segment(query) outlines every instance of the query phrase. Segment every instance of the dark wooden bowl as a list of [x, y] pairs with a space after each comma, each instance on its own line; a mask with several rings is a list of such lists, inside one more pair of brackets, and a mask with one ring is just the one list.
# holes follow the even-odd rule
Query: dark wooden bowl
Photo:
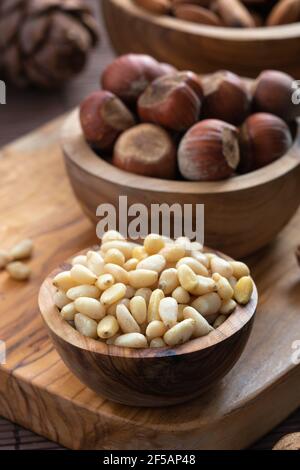
[[255, 172], [218, 182], [204, 182], [172, 181], [146, 177], [123, 171], [98, 156], [86, 142], [82, 133], [77, 111], [74, 111], [66, 121], [62, 134], [62, 146], [67, 170], [74, 192], [84, 211], [95, 224], [99, 221], [95, 211], [101, 203], [110, 203], [118, 209], [119, 195], [127, 195], [129, 205], [141, 202], [149, 208], [152, 204], [172, 203], [187, 204], [205, 204], [205, 244], [226, 253], [235, 258], [241, 258], [251, 254], [271, 242], [289, 221], [296, 211], [300, 202], [300, 130], [299, 126], [294, 144], [287, 154], [275, 162]]
[[276, 69], [285, 71], [296, 78], [300, 78], [300, 23], [279, 26], [252, 28], [248, 29], [208, 26], [185, 21], [168, 16], [160, 16], [152, 14], [134, 4], [133, 0], [101, 0], [103, 11], [108, 33], [115, 49], [120, 54], [132, 52], [149, 54], [161, 61], [170, 63], [180, 69], [186, 69], [201, 73], [208, 73], [221, 69], [228, 69], [243, 76], [256, 77], [263, 69]]
[[218, 382], [233, 366], [241, 354], [247, 342], [252, 326], [257, 306], [258, 296], [256, 286], [248, 306], [243, 307], [239, 306], [222, 325], [207, 336], [192, 340], [181, 346], [173, 348], [145, 349], [134, 349], [112, 346], [83, 336], [65, 321], [61, 317], [53, 299], [55, 288], [52, 283], [54, 276], [62, 270], [69, 269], [70, 265], [65, 263], [49, 275], [41, 286], [39, 297], [39, 305], [42, 316], [54, 345], [65, 363], [82, 382], [97, 393], [110, 400], [127, 405], [152, 407], [173, 405], [187, 401], [196, 397]]

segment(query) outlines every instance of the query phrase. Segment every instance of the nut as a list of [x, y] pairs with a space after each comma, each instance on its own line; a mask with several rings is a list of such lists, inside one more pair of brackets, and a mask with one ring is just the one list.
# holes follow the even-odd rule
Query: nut
[[153, 13], [162, 15], [165, 14], [169, 13], [171, 9], [171, 0], [134, 0], [136, 4], [149, 11]]
[[20, 281], [24, 281], [28, 279], [30, 277], [31, 273], [31, 269], [25, 264], [21, 262], [17, 261], [16, 261], [8, 264], [7, 263], [6, 269], [12, 279]]
[[172, 130], [179, 131], [184, 131], [194, 124], [198, 120], [201, 107], [201, 102], [199, 98], [192, 88], [188, 84], [186, 80], [180, 78], [175, 74], [171, 74], [157, 79], [150, 84], [139, 98], [138, 103], [138, 112], [142, 121], [151, 122], [155, 123]]
[[193, 72], [191, 71], [181, 71], [172, 74], [172, 81], [179, 83], [184, 83], [187, 85], [194, 91], [201, 101], [203, 100], [203, 88], [202, 83], [199, 76]]
[[33, 243], [31, 239], [27, 239], [23, 240], [17, 244], [10, 250], [9, 254], [12, 260], [20, 260], [28, 258], [32, 255], [33, 247]]
[[126, 171], [147, 176], [169, 179], [174, 179], [176, 171], [176, 151], [175, 146], [167, 132], [163, 129], [153, 124], [140, 124], [132, 128], [122, 134], [117, 141], [114, 149], [113, 160], [113, 164]]
[[119, 57], [106, 67], [102, 75], [101, 82], [103, 89], [113, 93], [126, 102], [134, 104], [140, 95], [153, 80], [173, 70], [168, 64], [161, 64], [149, 55], [131, 54], [127, 54]]
[[300, 450], [300, 432], [296, 432], [298, 433], [292, 433], [285, 436], [280, 439], [273, 448], [273, 450]]
[[11, 261], [11, 257], [9, 253], [6, 251], [1, 249], [0, 252], [0, 269], [6, 268], [4, 267]]
[[214, 26], [221, 26], [221, 20], [214, 12], [202, 7], [198, 5], [186, 3], [175, 3], [173, 10], [174, 15], [178, 18], [184, 20], [192, 22]]
[[209, 118], [219, 119], [235, 125], [240, 125], [245, 119], [249, 113], [250, 109], [250, 95], [244, 82], [240, 77], [235, 74], [228, 71], [219, 71], [207, 77], [203, 82], [204, 93], [203, 110], [203, 115]]
[[300, 115], [300, 104], [294, 104], [292, 100], [293, 88], [293, 78], [284, 72], [273, 70], [266, 70], [261, 73], [254, 84], [253, 91], [253, 105], [256, 111], [274, 114], [287, 121], [291, 121]]
[[282, 0], [277, 2], [271, 11], [267, 19], [266, 25], [273, 26], [277, 25], [294, 23], [300, 21], [300, 5], [298, 0]]
[[247, 8], [238, 0], [216, 0], [213, 6], [213, 10], [218, 14], [225, 25], [230, 27], [245, 28], [250, 28], [255, 27], [255, 23], [253, 18]]
[[178, 153], [178, 162], [180, 171], [183, 177], [189, 180], [206, 181], [220, 180], [232, 176], [239, 163], [240, 158], [239, 154], [238, 135], [238, 130], [233, 126], [220, 120], [208, 119], [194, 125], [185, 135], [180, 143]]
[[122, 102], [122, 101], [110, 92], [101, 90], [91, 94], [81, 103], [80, 110], [80, 120], [82, 129], [85, 137], [88, 142], [97, 149], [103, 150], [107, 150], [111, 148], [120, 133], [135, 125], [135, 118]]
[[292, 145], [292, 137], [289, 129], [286, 123], [280, 118], [274, 115], [266, 113], [256, 113], [247, 118], [240, 131], [240, 139], [241, 159], [238, 172], [243, 173], [249, 172], [267, 165], [284, 155]]

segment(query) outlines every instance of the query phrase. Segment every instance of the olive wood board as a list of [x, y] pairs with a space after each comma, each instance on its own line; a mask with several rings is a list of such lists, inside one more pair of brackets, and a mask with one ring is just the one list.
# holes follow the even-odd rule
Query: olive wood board
[[0, 415], [71, 449], [241, 449], [247, 447], [275, 426], [300, 405], [300, 366], [293, 363], [293, 343], [300, 339], [300, 271], [294, 256], [295, 247], [299, 241], [300, 211], [272, 245], [248, 259], [260, 294], [260, 302], [250, 339], [240, 359], [229, 374], [216, 386], [200, 398], [179, 406], [153, 409], [128, 407], [107, 401], [86, 388], [66, 367], [52, 346], [38, 310], [37, 299], [40, 284], [50, 271], [73, 254], [97, 242], [94, 228], [83, 214], [73, 195], [65, 173], [62, 155], [59, 146], [59, 134], [63, 117], [3, 148], [0, 154], [0, 247], [5, 248], [24, 237], [33, 237], [35, 246], [34, 256], [30, 262], [33, 272], [30, 282], [22, 283], [10, 280], [4, 271], [0, 273], [0, 339], [7, 344], [7, 361], [0, 368]]

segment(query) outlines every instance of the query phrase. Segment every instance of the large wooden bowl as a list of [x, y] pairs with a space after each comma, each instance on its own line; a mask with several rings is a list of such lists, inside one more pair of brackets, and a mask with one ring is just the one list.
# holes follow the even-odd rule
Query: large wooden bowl
[[217, 382], [231, 369], [240, 356], [248, 339], [252, 326], [257, 306], [258, 296], [256, 286], [249, 304], [245, 307], [239, 306], [220, 327], [204, 337], [192, 340], [181, 346], [173, 348], [168, 347], [156, 349], [133, 349], [107, 345], [99, 341], [85, 337], [78, 332], [63, 319], [54, 303], [53, 297], [56, 290], [51, 281], [58, 272], [70, 268], [71, 264], [65, 263], [49, 275], [41, 286], [39, 297], [39, 305], [42, 316], [54, 345], [65, 363], [78, 378], [92, 390], [110, 400], [127, 405], [152, 407], [173, 405], [187, 401], [200, 395]]
[[74, 192], [84, 211], [93, 222], [97, 223], [96, 208], [103, 203], [111, 203], [118, 209], [119, 195], [128, 195], [128, 205], [139, 202], [145, 204], [148, 208], [155, 203], [205, 204], [205, 244], [237, 258], [241, 258], [253, 253], [273, 240], [294, 214], [300, 204], [300, 131], [299, 127], [294, 145], [285, 156], [264, 168], [254, 172], [219, 182], [204, 182], [171, 181], [141, 176], [120, 170], [98, 156], [89, 146], [84, 139], [79, 122], [78, 111], [74, 111], [66, 121], [62, 133], [62, 146], [67, 170]]
[[300, 78], [300, 23], [281, 26], [240, 29], [200, 25], [170, 17], [154, 15], [135, 5], [132, 0], [102, 0], [103, 12], [109, 34], [113, 45], [118, 53], [134, 52], [139, 53], [148, 53], [161, 61], [170, 63], [181, 69], [193, 70], [200, 73], [207, 73], [222, 69], [227, 69], [247, 77], [256, 77], [260, 71], [270, 68], [286, 71], [296, 78]]

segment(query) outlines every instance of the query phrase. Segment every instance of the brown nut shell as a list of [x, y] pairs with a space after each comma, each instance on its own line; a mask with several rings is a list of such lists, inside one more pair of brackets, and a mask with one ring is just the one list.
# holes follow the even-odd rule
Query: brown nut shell
[[174, 5], [173, 10], [174, 15], [178, 18], [183, 20], [197, 23], [202, 24], [214, 26], [221, 26], [221, 22], [220, 19], [214, 12], [193, 3], [189, 4], [190, 3], [180, 3]]
[[247, 8], [238, 0], [215, 0], [213, 5], [213, 9], [220, 17], [224, 25], [231, 27], [242, 28], [250, 28], [255, 27], [255, 23], [253, 18]]
[[111, 148], [120, 133], [129, 128], [135, 125], [135, 118], [119, 98], [107, 91], [100, 90], [91, 94], [81, 103], [80, 110], [80, 119], [82, 130], [87, 141], [97, 149], [106, 150]]
[[166, 14], [168, 14], [171, 10], [171, 4], [172, 6], [171, 0], [134, 0], [135, 3], [139, 6], [147, 10], [152, 13], [161, 15]]
[[169, 134], [162, 128], [153, 124], [146, 123], [140, 124], [124, 132], [117, 141], [114, 148], [113, 163], [116, 166], [126, 171], [146, 176], [170, 179], [175, 178], [176, 170], [176, 149]]
[[295, 23], [300, 21], [300, 4], [299, 0], [282, 0], [277, 2], [271, 11], [268, 17], [266, 22], [267, 26], [271, 26], [287, 24]]
[[207, 119], [196, 124], [187, 132], [181, 141], [178, 152], [178, 159], [179, 169], [183, 177], [189, 180], [206, 181], [215, 181], [227, 178], [233, 174], [239, 163], [238, 129], [228, 123], [214, 119]]
[[274, 115], [266, 113], [256, 113], [247, 118], [240, 131], [240, 139], [241, 159], [238, 171], [241, 173], [246, 173], [265, 166], [276, 160], [284, 155], [292, 145], [292, 137], [289, 129], [286, 123], [280, 118]]

